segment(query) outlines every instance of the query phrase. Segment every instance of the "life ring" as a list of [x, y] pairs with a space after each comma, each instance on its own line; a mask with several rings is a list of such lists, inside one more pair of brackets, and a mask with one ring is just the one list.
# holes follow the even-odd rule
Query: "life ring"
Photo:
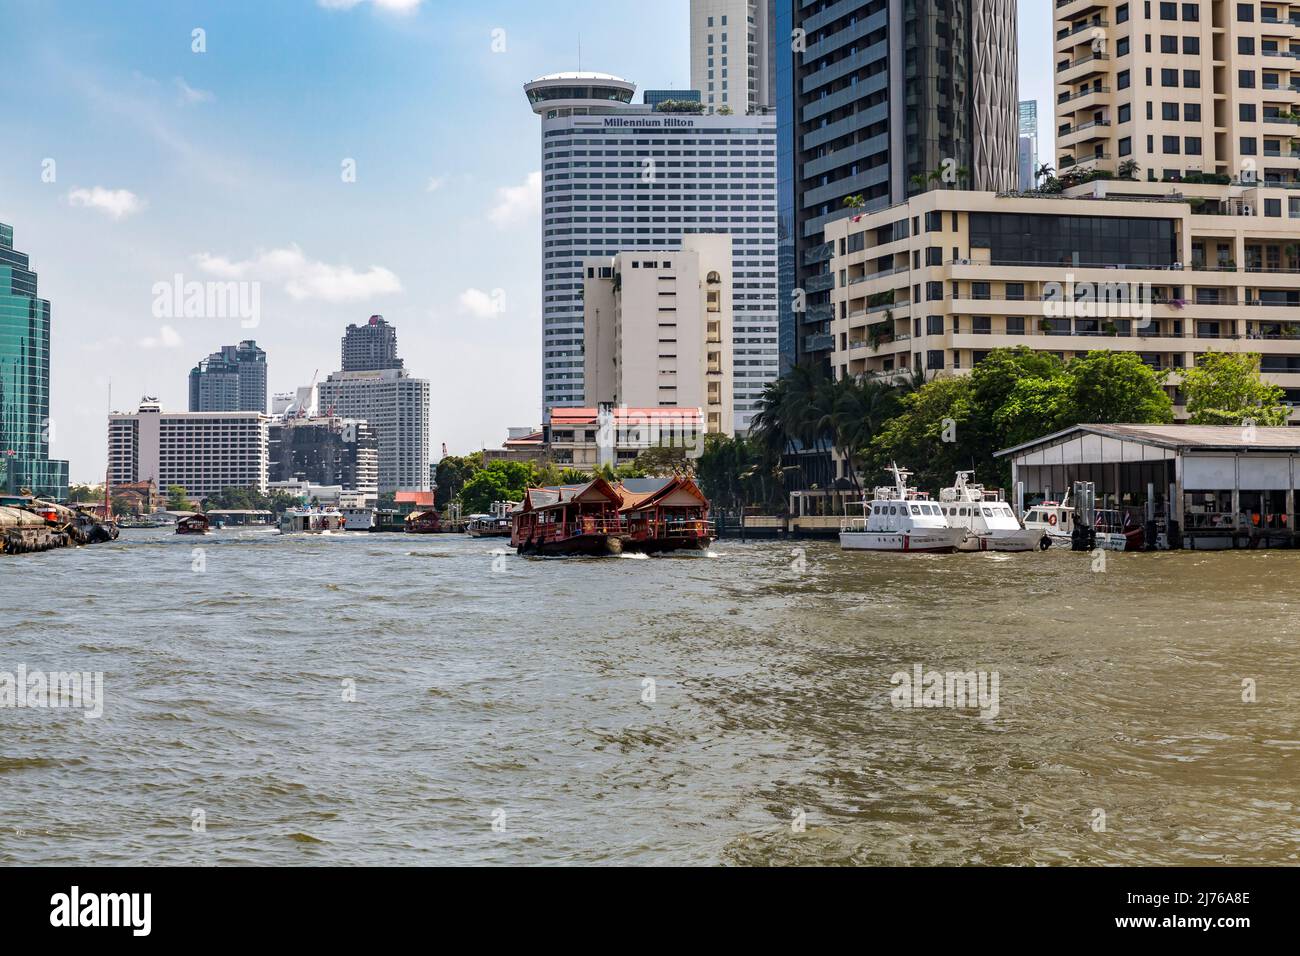
[[1054, 513], [1048, 516], [1048, 521], [1049, 525], [1054, 526], [1057, 524], [1057, 517]]

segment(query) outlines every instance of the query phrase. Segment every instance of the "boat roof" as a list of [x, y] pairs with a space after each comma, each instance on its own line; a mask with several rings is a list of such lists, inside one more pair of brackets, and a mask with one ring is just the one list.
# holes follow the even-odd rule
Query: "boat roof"
[[668, 478], [627, 479], [617, 488], [623, 501], [621, 510], [632, 510], [653, 505], [663, 505], [688, 507], [694, 505], [708, 505], [708, 501], [693, 480], [687, 477], [676, 476]]
[[605, 500], [616, 505], [621, 504], [621, 499], [617, 491], [603, 478], [596, 477], [592, 481], [578, 485], [563, 485], [528, 489], [525, 494], [522, 511], [531, 511], [559, 507], [576, 502]]

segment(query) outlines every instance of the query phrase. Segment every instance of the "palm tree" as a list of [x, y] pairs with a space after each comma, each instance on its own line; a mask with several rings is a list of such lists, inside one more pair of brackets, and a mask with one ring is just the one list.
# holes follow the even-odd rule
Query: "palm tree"
[[1051, 164], [1043, 162], [1035, 172], [1035, 182], [1051, 178], [1055, 175], [1055, 170]]

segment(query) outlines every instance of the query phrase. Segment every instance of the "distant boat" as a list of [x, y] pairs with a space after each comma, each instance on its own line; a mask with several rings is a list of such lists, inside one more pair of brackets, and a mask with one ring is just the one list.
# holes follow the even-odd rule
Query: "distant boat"
[[376, 509], [372, 508], [350, 507], [340, 508], [340, 513], [344, 519], [344, 530], [353, 531], [373, 531], [376, 526]]
[[176, 523], [176, 535], [205, 535], [210, 533], [210, 522], [206, 514], [196, 514], [178, 519]]
[[492, 513], [476, 514], [468, 516], [465, 532], [472, 537], [509, 537], [511, 533], [511, 512], [522, 506], [517, 502], [497, 501], [492, 504]]
[[296, 508], [287, 510], [281, 517], [279, 526], [281, 534], [319, 534], [344, 530], [344, 519], [342, 514], [333, 508], [319, 509]]
[[940, 506], [906, 484], [912, 473], [892, 464], [890, 468], [895, 480], [894, 485], [876, 487], [873, 500], [863, 500], [864, 517], [843, 519], [839, 536], [842, 549], [910, 553], [952, 553], [967, 535], [967, 529], [950, 526]]
[[429, 534], [438, 533], [442, 530], [440, 513], [436, 509], [415, 510], [407, 516], [405, 522], [405, 532], [409, 534]]

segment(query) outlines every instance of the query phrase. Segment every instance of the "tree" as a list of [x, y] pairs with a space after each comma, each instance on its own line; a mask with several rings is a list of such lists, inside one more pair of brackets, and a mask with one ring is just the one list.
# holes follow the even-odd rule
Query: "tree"
[[1119, 177], [1126, 180], [1134, 180], [1137, 174], [1141, 169], [1140, 164], [1134, 159], [1127, 159], [1119, 164], [1118, 171]]
[[1184, 370], [1182, 386], [1186, 399], [1190, 424], [1239, 425], [1250, 420], [1261, 426], [1285, 426], [1289, 419], [1289, 410], [1283, 403], [1285, 390], [1262, 380], [1261, 357], [1257, 352], [1236, 354], [1209, 352], [1199, 358], [1195, 367]]
[[972, 442], [969, 427], [973, 386], [970, 377], [935, 378], [901, 399], [902, 412], [886, 423], [867, 448], [864, 458], [866, 473], [874, 478], [882, 476], [891, 463], [912, 469], [917, 486], [936, 488], [949, 486], [957, 471], [970, 468]]
[[444, 456], [436, 466], [435, 479], [437, 486], [435, 502], [439, 508], [445, 507], [452, 499], [457, 498], [470, 479], [483, 467], [483, 452], [475, 452], [465, 456]]
[[645, 449], [639, 453], [635, 461], [635, 466], [647, 476], [656, 477], [670, 477], [676, 475], [690, 476], [694, 474], [696, 465], [695, 459], [687, 455], [688, 449], [683, 446], [658, 446]]
[[466, 513], [487, 513], [494, 501], [517, 501], [522, 499], [528, 487], [534, 483], [534, 469], [532, 465], [513, 461], [493, 461], [476, 471], [461, 490], [459, 498]]
[[167, 510], [172, 511], [191, 511], [193, 509], [190, 503], [186, 489], [178, 485], [172, 485], [167, 488]]

